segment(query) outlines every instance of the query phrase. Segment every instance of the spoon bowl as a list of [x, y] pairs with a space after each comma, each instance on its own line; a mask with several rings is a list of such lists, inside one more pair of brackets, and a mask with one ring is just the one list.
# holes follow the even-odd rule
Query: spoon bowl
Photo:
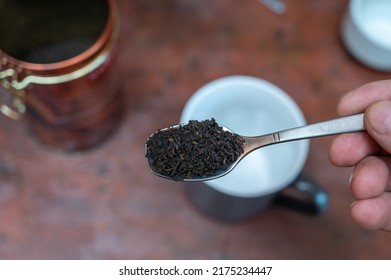
[[[181, 178], [180, 181], [189, 182], [197, 182], [211, 180], [227, 175], [230, 172], [237, 166], [242, 159], [252, 152], [260, 148], [275, 144], [313, 138], [318, 137], [329, 136], [338, 134], [356, 132], [365, 130], [364, 123], [364, 113], [352, 115], [321, 122], [289, 129], [276, 132], [259, 136], [239, 136], [244, 140], [243, 145], [243, 151], [238, 158], [225, 169], [218, 169], [213, 174], [205, 176], [196, 176], [189, 178]], [[178, 180], [157, 172], [152, 163], [147, 161], [150, 170], [156, 175], [165, 179]], [[224, 131], [235, 133], [225, 127], [220, 125]], [[169, 127], [172, 129], [180, 128], [180, 125]], [[147, 153], [147, 144], [145, 148]], [[150, 137], [154, 135], [153, 133]]]

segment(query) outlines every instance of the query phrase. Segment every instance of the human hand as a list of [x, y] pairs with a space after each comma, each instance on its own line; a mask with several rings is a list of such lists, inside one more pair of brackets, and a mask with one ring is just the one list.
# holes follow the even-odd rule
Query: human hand
[[329, 154], [330, 161], [335, 165], [347, 167], [354, 166], [350, 181], [351, 192], [355, 200], [351, 207], [351, 215], [354, 222], [361, 227], [367, 229], [379, 229], [391, 232], [391, 112], [391, 80], [385, 80], [367, 84], [356, 89], [346, 94], [341, 100], [338, 107], [338, 113], [341, 115], [347, 115], [364, 112], [364, 123], [367, 131], [358, 133], [344, 134], [337, 136], [330, 145]]

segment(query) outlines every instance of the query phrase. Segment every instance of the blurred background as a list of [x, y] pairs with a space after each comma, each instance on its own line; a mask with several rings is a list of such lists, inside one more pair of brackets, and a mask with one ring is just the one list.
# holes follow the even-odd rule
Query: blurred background
[[0, 259], [387, 259], [391, 258], [389, 247], [390, 233], [363, 230], [354, 225], [348, 212], [352, 199], [349, 192], [348, 181], [351, 169], [333, 167], [328, 160], [328, 146], [332, 137], [311, 140], [310, 153], [304, 172], [327, 190], [330, 196], [330, 208], [321, 216], [312, 216], [273, 206], [253, 217], [232, 223], [223, 222], [207, 216], [195, 207], [185, 193], [186, 184], [162, 179], [152, 175], [148, 170], [144, 156], [144, 147], [147, 137], [157, 129], [178, 123], [181, 111], [187, 100], [199, 87], [214, 79], [235, 74], [255, 76], [270, 81], [285, 90], [300, 106], [308, 122], [316, 122], [335, 117], [337, 103], [343, 94], [367, 82], [389, 78], [389, 74], [369, 69], [358, 62], [347, 52], [340, 38], [341, 21], [348, 4], [348, 0], [286, 0], [287, 9], [284, 14], [276, 14], [256, 0], [219, 0], [209, 1], [187, 0], [117, 0], [120, 19], [120, 31], [117, 45], [118, 57], [114, 65], [120, 89], [126, 99], [125, 116], [114, 134], [102, 144], [84, 152], [70, 153], [48, 147], [40, 142], [24, 121], [16, 122], [0, 115]]

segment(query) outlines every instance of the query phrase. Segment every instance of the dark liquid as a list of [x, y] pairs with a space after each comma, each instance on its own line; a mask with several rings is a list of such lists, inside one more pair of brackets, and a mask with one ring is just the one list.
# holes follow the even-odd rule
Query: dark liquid
[[[86, 150], [96, 146], [108, 138], [118, 125], [122, 117], [123, 107], [122, 95], [118, 88], [117, 74], [113, 65], [115, 61], [115, 55], [114, 48], [118, 23], [117, 19], [114, 15], [115, 9], [115, 3], [107, 0], [74, 0], [60, 1], [38, 0], [0, 0], [0, 50], [6, 54], [0, 61], [1, 70], [11, 68], [20, 73], [16, 80], [21, 79], [26, 75], [36, 75], [39, 79], [21, 90], [18, 95], [24, 96], [22, 101], [26, 106], [25, 117], [28, 121], [32, 129], [45, 144], [68, 151], [77, 151]], [[106, 60], [93, 71], [87, 71], [76, 79], [74, 73], [92, 64], [103, 51]], [[91, 51], [84, 56], [77, 56], [92, 47], [96, 42], [96, 52]], [[76, 59], [47, 68], [47, 64], [64, 61], [71, 58]], [[48, 77], [52, 80], [47, 84], [40, 81], [41, 77]], [[21, 62], [29, 62], [39, 64], [32, 67]], [[62, 81], [59, 76], [68, 76], [69, 81]], [[17, 59], [17, 61], [9, 60], [9, 56]], [[16, 77], [7, 77], [10, 81]]]
[[97, 40], [104, 29], [108, 16], [108, 3], [104, 0], [73, 0], [61, 1], [39, 0], [0, 0], [0, 49], [9, 55], [19, 60], [28, 62], [44, 64], [57, 62], [69, 59], [85, 51]]

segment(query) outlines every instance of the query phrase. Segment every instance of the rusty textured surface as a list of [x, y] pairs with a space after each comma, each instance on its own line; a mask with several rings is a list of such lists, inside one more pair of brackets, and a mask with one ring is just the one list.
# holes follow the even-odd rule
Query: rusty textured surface
[[223, 223], [210, 218], [196, 209], [186, 196], [183, 183], [176, 183], [155, 177], [147, 170], [144, 157], [145, 139], [156, 129], [177, 123], [183, 106], [192, 93], [207, 82], [219, 77], [235, 74], [252, 75], [271, 81], [289, 93], [301, 107], [309, 123], [336, 116], [336, 105], [342, 94], [366, 82], [388, 78], [389, 74], [373, 71], [356, 62], [345, 50], [339, 38], [339, 28], [347, 0], [324, 1], [310, 0], [287, 1], [289, 11], [283, 16], [275, 15], [256, 1], [222, 0], [211, 1], [183, 0], [156, 1], [152, 0], [119, 1], [121, 20], [121, 31], [116, 69], [121, 80], [120, 86], [127, 99], [127, 113], [118, 131], [102, 145], [88, 152], [70, 154], [46, 147], [37, 140], [25, 122], [14, 122], [2, 116], [0, 122], [0, 259], [390, 259], [391, 255], [389, 248], [390, 233], [365, 231], [354, 225], [349, 216], [349, 207], [352, 200], [348, 187], [349, 168], [336, 168], [328, 162], [327, 152], [330, 138], [312, 140], [310, 154], [304, 172], [323, 185], [330, 193], [331, 203], [329, 210], [321, 217], [311, 217], [274, 206], [247, 220], [234, 223]]

